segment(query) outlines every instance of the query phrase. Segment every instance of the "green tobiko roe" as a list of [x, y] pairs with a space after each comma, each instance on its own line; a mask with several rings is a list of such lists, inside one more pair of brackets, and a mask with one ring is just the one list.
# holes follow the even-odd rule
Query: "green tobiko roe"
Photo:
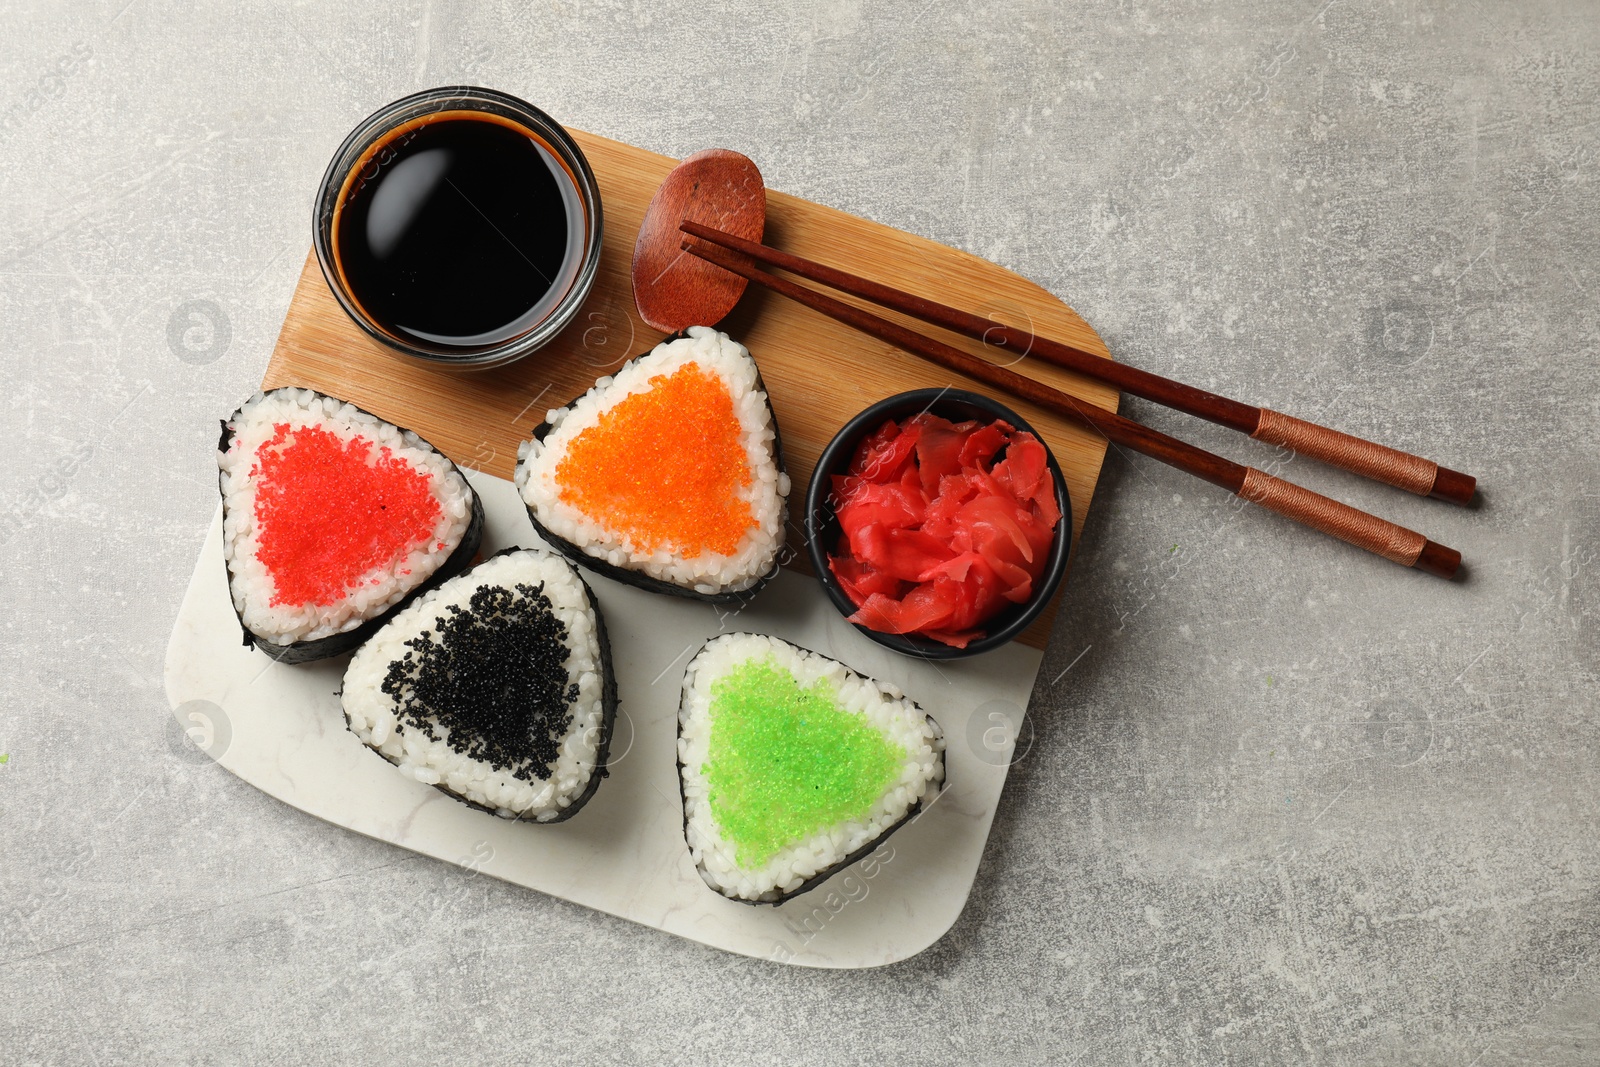
[[897, 778], [908, 755], [859, 714], [840, 708], [833, 686], [823, 678], [807, 688], [771, 657], [744, 662], [712, 684], [708, 755], [702, 769], [709, 788], [709, 809], [724, 837], [734, 845], [737, 864], [746, 869], [761, 866], [782, 849], [838, 822], [863, 817]]

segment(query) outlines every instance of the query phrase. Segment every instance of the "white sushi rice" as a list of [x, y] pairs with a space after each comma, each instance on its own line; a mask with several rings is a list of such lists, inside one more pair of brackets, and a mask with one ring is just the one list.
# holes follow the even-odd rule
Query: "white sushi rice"
[[[690, 663], [686, 673], [680, 713], [678, 748], [686, 817], [685, 834], [693, 860], [706, 884], [728, 896], [749, 901], [774, 901], [799, 889], [800, 885], [886, 834], [920, 802], [932, 799], [944, 782], [944, 739], [936, 724], [896, 687], [856, 674], [839, 662], [775, 638], [752, 633], [735, 633], [712, 639]], [[737, 863], [734, 845], [724, 838], [713, 816], [703, 767], [708, 757], [713, 728], [712, 684], [747, 661], [767, 659], [792, 673], [803, 688], [825, 678], [833, 688], [839, 708], [858, 714], [907, 755], [897, 779], [879, 798], [864, 817], [835, 824], [785, 848], [759, 867], [743, 868]]]
[[[448, 461], [419, 437], [340, 400], [307, 389], [287, 388], [254, 395], [229, 422], [233, 435], [226, 451], [217, 453], [224, 506], [223, 540], [234, 603], [247, 630], [278, 644], [315, 640], [353, 629], [397, 603], [428, 579], [461, 543], [472, 518], [472, 489]], [[405, 557], [371, 571], [352, 583], [344, 597], [332, 605], [272, 604], [273, 578], [258, 556], [260, 531], [255, 518], [256, 480], [253, 475], [258, 450], [273, 437], [280, 423], [295, 429], [316, 425], [345, 442], [362, 437], [428, 475], [432, 492], [442, 509], [432, 537]], [[327, 501], [331, 522], [337, 519], [338, 501]]]
[[[737, 592], [751, 587], [770, 571], [784, 541], [789, 477], [778, 469], [773, 447], [776, 436], [765, 393], [759, 388], [757, 366], [744, 346], [708, 327], [689, 328], [688, 337], [664, 343], [620, 369], [615, 376], [600, 378], [591, 390], [568, 407], [548, 412], [549, 430], [543, 441], [525, 440], [520, 448], [515, 484], [542, 526], [595, 558], [703, 594]], [[625, 533], [608, 527], [604, 517], [589, 515], [563, 500], [554, 474], [571, 443], [598, 423], [602, 413], [627, 397], [651, 390], [651, 379], [672, 374], [691, 362], [723, 379], [731, 394], [752, 479], [739, 495], [749, 505], [755, 522], [731, 554], [705, 553], [688, 559], [666, 547], [646, 553]], [[692, 464], [696, 457], [686, 453], [682, 461]]]
[[[602, 664], [598, 622], [577, 569], [556, 553], [532, 549], [496, 556], [428, 592], [389, 621], [355, 653], [345, 673], [342, 700], [349, 727], [363, 743], [388, 759], [405, 775], [427, 785], [438, 787], [506, 818], [551, 821], [584, 793], [594, 775], [604, 716]], [[518, 584], [541, 585], [553, 611], [567, 629], [569, 649], [565, 664], [569, 683], [579, 686], [570, 725], [559, 741], [557, 758], [547, 779], [524, 780], [486, 760], [466, 756], [451, 747], [449, 727], [434, 723], [437, 740], [400, 718], [397, 701], [381, 689], [391, 663], [405, 657], [408, 642], [425, 634], [438, 635], [438, 622], [452, 604], [468, 611], [473, 594], [485, 585], [511, 587]]]

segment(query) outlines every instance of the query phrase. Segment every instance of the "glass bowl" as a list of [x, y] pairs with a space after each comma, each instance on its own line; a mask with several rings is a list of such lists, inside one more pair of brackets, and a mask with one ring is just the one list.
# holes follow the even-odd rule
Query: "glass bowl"
[[[599, 266], [603, 226], [600, 194], [591, 169], [579, 146], [565, 129], [539, 109], [506, 93], [470, 86], [448, 86], [416, 93], [385, 106], [356, 126], [336, 152], [320, 184], [314, 211], [314, 246], [321, 270], [334, 296], [351, 319], [369, 336], [407, 355], [437, 364], [473, 369], [500, 366], [520, 358], [544, 345], [574, 318], [592, 288]], [[575, 273], [557, 281], [564, 289], [536, 321], [511, 338], [483, 346], [432, 344], [390, 330], [367, 313], [351, 291], [340, 269], [334, 246], [334, 218], [361, 174], [369, 179], [393, 156], [389, 141], [431, 121], [464, 117], [462, 113], [485, 114], [524, 129], [559, 167], [551, 167], [564, 195], [574, 195], [582, 212], [582, 232], [568, 235], [582, 250]]]

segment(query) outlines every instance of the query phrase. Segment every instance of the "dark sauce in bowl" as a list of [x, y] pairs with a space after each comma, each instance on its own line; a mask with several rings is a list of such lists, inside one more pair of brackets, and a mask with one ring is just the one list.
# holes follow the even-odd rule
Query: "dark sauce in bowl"
[[585, 259], [585, 212], [574, 174], [539, 136], [511, 119], [482, 111], [442, 111], [397, 127], [366, 150], [346, 178], [333, 214], [331, 241], [337, 273], [351, 299], [375, 325], [398, 340], [433, 348], [481, 349], [512, 341], [545, 320], [573, 287]]

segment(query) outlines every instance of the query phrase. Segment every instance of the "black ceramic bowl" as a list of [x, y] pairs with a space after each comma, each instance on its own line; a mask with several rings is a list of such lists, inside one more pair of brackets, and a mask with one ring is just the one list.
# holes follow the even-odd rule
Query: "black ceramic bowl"
[[1046, 566], [1028, 601], [1004, 609], [984, 623], [985, 636], [960, 649], [920, 636], [883, 633], [859, 625], [855, 628], [878, 643], [905, 654], [928, 659], [954, 659], [975, 655], [1003, 646], [1018, 636], [1050, 602], [1065, 575], [1071, 543], [1071, 507], [1065, 479], [1045, 439], [1014, 411], [991, 399], [975, 393], [949, 389], [924, 389], [899, 394], [872, 405], [848, 422], [835, 436], [820, 457], [809, 484], [805, 504], [805, 530], [811, 562], [828, 597], [845, 617], [857, 609], [828, 567], [828, 557], [842, 534], [831, 500], [831, 475], [845, 475], [860, 441], [888, 420], [902, 420], [925, 410], [952, 421], [1001, 419], [1019, 430], [1029, 431], [1044, 444], [1061, 514]]

